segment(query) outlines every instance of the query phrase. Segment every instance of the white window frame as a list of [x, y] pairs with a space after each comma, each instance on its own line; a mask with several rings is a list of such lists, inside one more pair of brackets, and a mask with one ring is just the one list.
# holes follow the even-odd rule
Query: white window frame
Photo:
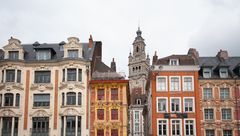
[[171, 136], [175, 136], [177, 135], [173, 135], [172, 132], [172, 127], [173, 129], [172, 125], [172, 121], [175, 120], [179, 120], [180, 122], [180, 136], [182, 136], [182, 119], [170, 119], [170, 124], [171, 128], [170, 132], [171, 130]]
[[[180, 65], [179, 64], [179, 60], [177, 59], [170, 59], [169, 61], [169, 65], [174, 66]], [[173, 62], [176, 62], [176, 64], [171, 63]]]
[[[211, 78], [212, 74], [212, 72], [211, 68], [203, 68], [203, 77], [206, 78]], [[209, 72], [209, 76], [206, 76], [205, 72]]]
[[[219, 96], [220, 100], [224, 100], [231, 99], [231, 92], [229, 87], [220, 87], [219, 90]], [[229, 98], [221, 98], [221, 93], [222, 89], [225, 89], [223, 90], [228, 89], [229, 93]], [[225, 93], [224, 92], [224, 94], [225, 94]]]
[[[215, 113], [215, 108], [210, 107], [208, 108], [204, 108], [203, 111], [203, 115], [204, 121], [214, 121], [216, 116]], [[213, 119], [206, 119], [205, 116], [205, 109], [212, 109], [213, 111]]]
[[204, 91], [205, 87], [203, 88], [202, 89], [202, 99], [205, 100], [215, 99], [214, 98], [214, 92], [212, 87], [206, 87], [206, 89], [211, 89], [212, 93], [212, 97], [211, 98], [207, 98], [207, 99], [204, 97]]
[[[189, 113], [195, 112], [195, 98], [193, 97], [184, 97], [183, 100], [183, 111]], [[192, 106], [193, 111], [185, 111], [185, 100], [187, 99], [192, 99], [193, 101], [193, 108]]]
[[[181, 97], [170, 97], [170, 112], [174, 113], [178, 113], [182, 112], [181, 99]], [[172, 99], [179, 99], [179, 111], [172, 111]]]
[[[228, 78], [228, 69], [226, 68], [220, 68], [219, 70], [219, 74], [221, 78]], [[222, 72], [226, 72], [226, 76], [223, 75]]]
[[224, 130], [229, 131], [233, 132], [232, 133], [232, 136], [234, 136], [234, 132], [233, 129], [223, 129], [222, 132], [222, 136], [224, 136]]
[[206, 133], [207, 130], [213, 130], [214, 132], [214, 136], [216, 136], [216, 132], [215, 129], [208, 128], [210, 129], [205, 129], [204, 132], [205, 135], [203, 136], [207, 136]]
[[[181, 80], [180, 76], [174, 76], [169, 76], [170, 87], [170, 91], [181, 91]], [[178, 85], [178, 87], [179, 85], [178, 90], [172, 90], [171, 84], [172, 84], [171, 78], [176, 78], [177, 77], [179, 80]]]
[[[184, 136], [195, 136], [196, 134], [196, 123], [195, 119], [187, 118], [189, 119], [184, 119]], [[186, 132], [186, 121], [193, 121], [193, 130], [194, 134], [192, 135], [187, 135]]]
[[157, 136], [166, 136], [164, 135], [158, 135], [159, 129], [159, 121], [166, 121], [166, 127], [167, 125], [166, 129], [167, 133], [166, 131], [167, 135], [169, 135], [169, 126], [168, 119], [157, 119]]
[[[159, 91], [167, 91], [168, 90], [168, 86], [167, 82], [168, 84], [168, 80], [167, 76], [157, 76], [156, 81], [156, 89], [157, 93]], [[159, 84], [158, 82], [158, 78], [165, 78], [166, 82], [165, 83], [165, 89], [163, 89], [163, 90], [158, 88]]]
[[[157, 113], [164, 113], [168, 112], [168, 97], [157, 97], [156, 100], [156, 105]], [[159, 111], [158, 106], [158, 100], [161, 99], [165, 99], [166, 101], [166, 111]]]
[[[226, 107], [226, 108], [225, 107], [220, 109], [221, 111], [221, 119], [222, 121], [226, 121], [233, 120], [233, 109], [231, 108]], [[224, 109], [228, 109], [232, 110], [230, 111], [231, 113], [230, 112], [231, 115], [231, 119], [223, 119], [222, 117], [223, 113], [222, 110]]]
[[[182, 90], [185, 91], [194, 91], [194, 77], [192, 76], [182, 76]], [[192, 86], [191, 90], [185, 89], [188, 87], [185, 87], [184, 77], [185, 78], [192, 78], [192, 85], [190, 86]]]

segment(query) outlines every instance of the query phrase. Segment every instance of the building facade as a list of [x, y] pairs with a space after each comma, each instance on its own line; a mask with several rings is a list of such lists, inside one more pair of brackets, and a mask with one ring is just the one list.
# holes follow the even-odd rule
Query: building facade
[[145, 103], [146, 97], [146, 89], [145, 89], [147, 81], [150, 60], [148, 56], [145, 52], [145, 45], [146, 47], [144, 40], [141, 35], [142, 33], [139, 27], [137, 33], [136, 31], [137, 36], [135, 39], [133, 43], [133, 54], [130, 53], [128, 59], [129, 57], [129, 64], [128, 62], [129, 72], [129, 83], [130, 97], [129, 110], [128, 108], [129, 116], [128, 136], [143, 136], [144, 134], [144, 119], [142, 114]]
[[93, 73], [92, 78], [90, 82], [90, 119], [90, 132], [91, 136], [127, 136], [127, 126], [128, 124], [127, 119], [128, 99], [127, 101], [128, 95], [128, 80], [125, 80], [123, 76], [116, 72], [116, 67], [114, 59], [112, 63], [111, 68], [106, 65], [99, 59], [96, 62], [96, 66]]
[[[201, 136], [200, 129], [199, 103], [198, 74], [199, 67], [195, 58], [191, 55], [191, 51], [190, 49], [188, 55], [173, 55], [159, 59], [155, 53], [153, 60], [153, 64], [150, 71], [148, 87], [148, 102], [147, 106], [144, 110], [148, 119], [148, 123], [146, 123], [148, 132], [147, 131], [146, 135], [159, 136], [167, 136], [165, 135], [174, 136]], [[150, 106], [151, 108], [147, 107]]]
[[67, 43], [64, 42], [51, 44], [40, 44], [36, 42], [32, 44], [23, 44], [17, 39], [13, 38], [9, 39], [9, 43], [3, 47], [3, 56], [0, 61], [1, 80], [0, 87], [0, 135], [5, 136], [16, 136], [20, 135], [27, 136], [37, 136], [41, 135], [48, 136], [78, 136], [80, 135], [89, 136], [89, 106], [88, 99], [89, 95], [88, 90], [88, 82], [90, 74], [91, 59], [95, 45], [102, 43], [100, 42], [93, 42], [91, 37], [88, 43], [80, 43], [78, 38], [74, 37], [69, 37]]
[[200, 100], [201, 110], [200, 108], [201, 116], [201, 131], [204, 136], [240, 136], [239, 121], [239, 100], [240, 70], [239, 66], [240, 62], [240, 57], [229, 57], [227, 51], [220, 50], [216, 56], [212, 57], [199, 57], [200, 70], [199, 73], [199, 83], [200, 87], [199, 88]]

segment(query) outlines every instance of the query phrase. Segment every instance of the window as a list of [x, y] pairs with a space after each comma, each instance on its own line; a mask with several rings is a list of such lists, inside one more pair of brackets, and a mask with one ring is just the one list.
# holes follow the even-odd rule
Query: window
[[68, 50], [68, 57], [71, 58], [78, 58], [78, 50]]
[[180, 84], [179, 77], [170, 77], [171, 82], [170, 83], [171, 91], [180, 91]]
[[194, 120], [185, 120], [185, 136], [195, 136], [195, 126], [194, 123], [195, 125]]
[[135, 132], [139, 132], [140, 131], [140, 127], [139, 123], [135, 123], [135, 126], [134, 124], [135, 127], [134, 126], [135, 131]]
[[35, 71], [35, 83], [50, 83], [51, 79], [51, 71]]
[[19, 106], [20, 100], [20, 94], [17, 93], [16, 95], [15, 106]]
[[230, 93], [229, 88], [220, 88], [220, 99], [224, 100], [225, 99], [229, 99], [230, 97]]
[[111, 109], [111, 120], [118, 120], [118, 109]]
[[97, 92], [97, 99], [100, 100], [104, 100], [104, 90], [103, 89], [99, 89]]
[[220, 68], [219, 73], [220, 71], [220, 77], [223, 78], [227, 78], [228, 76], [228, 69], [226, 68]]
[[180, 136], [181, 134], [181, 128], [182, 130], [181, 125], [181, 120], [171, 120], [171, 135], [174, 136]]
[[[75, 136], [75, 135], [77, 131], [77, 135], [80, 136], [81, 136], [81, 116], [62, 116], [61, 119], [61, 136]], [[63, 134], [64, 132], [65, 129], [65, 135]], [[63, 121], [67, 120], [66, 121], [66, 122]]]
[[231, 120], [232, 118], [231, 109], [222, 109], [222, 120]]
[[67, 105], [76, 105], [76, 93], [74, 92], [68, 92], [67, 95]]
[[51, 58], [51, 53], [50, 49], [48, 50], [37, 50], [36, 53], [36, 59], [39, 60], [50, 60]]
[[97, 116], [98, 120], [104, 120], [104, 109], [97, 109]]
[[178, 59], [170, 59], [169, 65], [179, 65], [179, 63]]
[[49, 118], [47, 117], [33, 117], [32, 120], [32, 136], [47, 135], [45, 136], [49, 135]]
[[63, 69], [62, 72], [62, 82], [65, 82], [65, 69]]
[[82, 82], [82, 69], [78, 69], [78, 81], [81, 82]]
[[34, 94], [34, 101], [33, 106], [36, 107], [49, 107], [50, 105], [50, 94]]
[[168, 134], [168, 121], [166, 120], [158, 120], [158, 125], [157, 128], [158, 126], [157, 131], [158, 136], [167, 136]]
[[167, 91], [167, 77], [158, 76], [157, 79], [157, 91]]
[[1, 81], [3, 84], [4, 80], [4, 70], [2, 70], [2, 81]]
[[118, 129], [111, 129], [111, 136], [118, 136]]
[[15, 82], [15, 70], [6, 70], [6, 82]]
[[215, 134], [214, 130], [210, 129], [209, 129], [205, 130], [205, 132], [206, 136], [214, 136]]
[[14, 96], [12, 93], [7, 93], [5, 94], [4, 95], [4, 106], [13, 106], [13, 102]]
[[213, 120], [214, 118], [214, 110], [212, 109], [204, 109], [204, 114], [205, 120]]
[[168, 112], [167, 107], [168, 106], [167, 102], [167, 98], [157, 98], [157, 112]]
[[67, 81], [76, 81], [76, 69], [67, 69]]
[[139, 111], [134, 111], [134, 120], [138, 122], [140, 119], [140, 115]]
[[209, 68], [204, 68], [203, 71], [203, 77], [206, 78], [211, 78], [211, 69]]
[[136, 99], [135, 103], [138, 105], [141, 105], [141, 99]]
[[184, 98], [184, 112], [194, 112], [195, 109], [194, 108], [195, 103], [194, 102], [194, 98]]
[[20, 83], [21, 81], [21, 70], [17, 70], [17, 83]]
[[181, 110], [181, 105], [180, 98], [171, 98], [171, 112], [180, 112]]
[[118, 100], [118, 90], [116, 89], [111, 89], [111, 100]]
[[97, 132], [97, 136], [104, 136], [104, 130], [102, 129], [98, 129]]
[[203, 98], [206, 100], [214, 98], [213, 97], [212, 88], [203, 88]]
[[[2, 131], [2, 136], [10, 136], [12, 135], [11, 130], [12, 130], [12, 126], [14, 127], [13, 130], [13, 136], [17, 136], [18, 134], [18, 117], [2, 117], [2, 129], [1, 127]], [[13, 118], [15, 123], [16, 124], [12, 125], [12, 122], [13, 124], [12, 120]]]
[[234, 136], [232, 134], [232, 130], [223, 130], [223, 136]]
[[193, 91], [194, 90], [193, 87], [194, 89], [193, 85], [194, 87], [193, 82], [193, 77], [183, 77], [183, 82], [184, 80], [183, 86], [183, 90], [186, 91]]
[[[2, 107], [2, 94], [0, 94], [0, 107]], [[0, 129], [1, 129], [1, 128], [0, 127]]]
[[10, 51], [8, 52], [9, 54], [9, 59], [12, 60], [18, 60], [19, 58], [19, 51]]
[[80, 91], [78, 94], [78, 105], [82, 105], [82, 95]]
[[65, 104], [65, 93], [62, 93], [62, 106], [66, 105]]

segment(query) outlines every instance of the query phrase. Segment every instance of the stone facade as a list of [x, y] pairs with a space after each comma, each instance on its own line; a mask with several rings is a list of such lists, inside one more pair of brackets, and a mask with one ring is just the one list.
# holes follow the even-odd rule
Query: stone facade
[[129, 110], [128, 108], [129, 116], [128, 136], [143, 136], [144, 134], [144, 119], [142, 115], [142, 113], [144, 106], [146, 98], [146, 93], [145, 89], [147, 81], [150, 60], [147, 54], [147, 57], [145, 51], [145, 45], [146, 47], [144, 40], [141, 35], [142, 33], [140, 29], [139, 28], [137, 32], [137, 36], [135, 39], [133, 43], [133, 54], [130, 53], [129, 58], [129, 65], [128, 63], [129, 71], [129, 81], [130, 97]]

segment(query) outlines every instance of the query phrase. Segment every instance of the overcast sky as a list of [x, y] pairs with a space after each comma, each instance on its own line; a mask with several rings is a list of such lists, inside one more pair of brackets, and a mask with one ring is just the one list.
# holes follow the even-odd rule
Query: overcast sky
[[0, 43], [1, 47], [7, 44], [7, 40], [12, 36], [19, 39], [23, 43], [33, 43], [37, 41], [40, 43], [57, 43], [63, 41], [67, 41], [67, 37], [74, 36], [79, 38], [81, 42], [88, 42], [89, 35], [92, 34], [93, 40], [102, 41], [103, 45], [103, 61], [109, 66], [113, 56], [117, 63], [117, 70], [122, 71], [128, 74], [127, 66], [129, 53], [132, 49], [132, 44], [135, 37], [137, 28], [139, 23], [142, 31], [142, 35], [145, 40], [146, 45], [146, 52], [152, 57], [156, 50], [159, 57], [164, 57], [173, 54], [186, 54], [189, 48], [196, 48], [199, 52], [201, 56], [215, 56], [220, 49], [228, 50], [230, 56], [240, 56], [240, 0], [83, 0], [2, 0], [0, 4]]

